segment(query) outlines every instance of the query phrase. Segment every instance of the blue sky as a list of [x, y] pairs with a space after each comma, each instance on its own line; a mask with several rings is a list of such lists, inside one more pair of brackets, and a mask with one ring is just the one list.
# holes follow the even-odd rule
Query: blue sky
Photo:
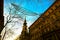
[[49, 5], [50, 7], [51, 5], [55, 0], [4, 0], [4, 7], [9, 5], [9, 3], [14, 3], [18, 4], [18, 5], [23, 7], [27, 9], [35, 12], [40, 14], [44, 12], [44, 11], [48, 9]]
[[[4, 0], [4, 13], [8, 13], [8, 8], [10, 3], [14, 3], [28, 10], [30, 10], [40, 15], [46, 11], [55, 1], [56, 0]], [[27, 15], [27, 20], [33, 22], [38, 19], [39, 16], [30, 16], [28, 17]]]

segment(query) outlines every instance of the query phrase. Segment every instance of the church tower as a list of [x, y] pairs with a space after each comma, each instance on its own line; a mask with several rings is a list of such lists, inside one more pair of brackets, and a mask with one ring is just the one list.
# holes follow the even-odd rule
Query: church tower
[[27, 31], [27, 25], [26, 20], [25, 18], [23, 25], [22, 33], [27, 33], [28, 29]]
[[26, 20], [25, 18], [23, 25], [22, 31], [20, 36], [20, 40], [28, 40], [29, 38], [29, 34], [27, 29], [27, 25]]

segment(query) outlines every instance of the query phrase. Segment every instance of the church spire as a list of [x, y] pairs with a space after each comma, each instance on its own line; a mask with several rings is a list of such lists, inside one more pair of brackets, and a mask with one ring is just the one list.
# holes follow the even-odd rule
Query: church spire
[[28, 32], [26, 20], [26, 16], [23, 24], [23, 26], [22, 31], [20, 36], [20, 40], [28, 40], [28, 34], [29, 36]]
[[27, 32], [27, 27], [26, 16], [23, 24], [23, 30], [21, 30]]
[[20, 40], [28, 40], [29, 39], [28, 35], [29, 37], [28, 31], [26, 19], [26, 15], [25, 18], [23, 25], [22, 31], [20, 36]]
[[22, 25], [27, 26], [26, 19], [26, 18], [25, 16], [24, 24]]

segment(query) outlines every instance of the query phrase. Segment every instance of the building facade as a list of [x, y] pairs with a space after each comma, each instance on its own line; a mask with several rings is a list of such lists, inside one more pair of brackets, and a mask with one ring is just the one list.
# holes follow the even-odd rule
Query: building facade
[[3, 29], [4, 27], [4, 22], [3, 11], [3, 0], [1, 0], [0, 3], [0, 34]]
[[30, 34], [30, 38], [31, 36], [30, 40], [60, 40], [60, 0], [56, 0], [53, 5], [50, 6], [48, 10], [44, 11], [46, 12], [40, 16], [41, 17], [36, 20], [38, 21], [34, 21], [36, 22], [32, 24], [29, 29], [30, 31], [29, 30]]
[[3, 30], [4, 26], [4, 22], [3, 11], [3, 0], [0, 0], [0, 40], [1, 40], [1, 31]]

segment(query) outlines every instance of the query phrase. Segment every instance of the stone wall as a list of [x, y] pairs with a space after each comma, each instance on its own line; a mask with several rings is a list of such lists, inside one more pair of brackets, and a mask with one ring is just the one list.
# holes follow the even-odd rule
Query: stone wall
[[[44, 40], [43, 39], [42, 35], [44, 34], [50, 35], [47, 33], [51, 33], [52, 32], [53, 39], [54, 38], [56, 37], [53, 35], [54, 33], [53, 34], [54, 30], [56, 30], [60, 29], [60, 0], [56, 0], [56, 1], [48, 10], [47, 9], [45, 13], [40, 16], [40, 18], [38, 18], [38, 20], [34, 23], [31, 25], [29, 29], [30, 29], [30, 34], [31, 40], [38, 40], [36, 39], [40, 40]], [[46, 36], [47, 35], [45, 35], [45, 36]]]

